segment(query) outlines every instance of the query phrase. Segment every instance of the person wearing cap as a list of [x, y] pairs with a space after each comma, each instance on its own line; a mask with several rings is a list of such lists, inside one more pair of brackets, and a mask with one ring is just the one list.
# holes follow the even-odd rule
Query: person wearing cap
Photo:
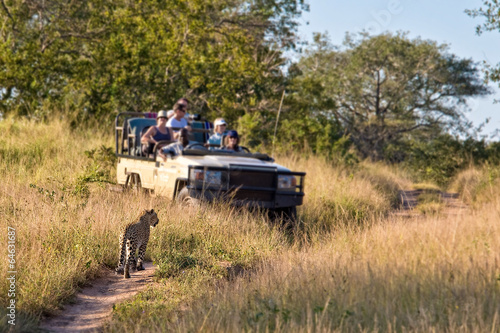
[[235, 152], [243, 152], [243, 150], [239, 144], [239, 137], [237, 131], [233, 130], [227, 131], [227, 135], [225, 139], [225, 146], [222, 148], [226, 150], [231, 150]]
[[157, 126], [151, 126], [141, 138], [141, 142], [143, 145], [143, 153], [148, 154], [152, 153], [153, 148], [156, 143], [160, 141], [169, 141], [173, 140], [173, 134], [170, 128], [166, 127], [167, 121], [167, 111], [161, 110], [157, 116]]
[[226, 131], [227, 124], [225, 120], [222, 118], [216, 118], [214, 122], [214, 134], [212, 134], [208, 140], [206, 145], [209, 147], [217, 146], [221, 146], [222, 139]]

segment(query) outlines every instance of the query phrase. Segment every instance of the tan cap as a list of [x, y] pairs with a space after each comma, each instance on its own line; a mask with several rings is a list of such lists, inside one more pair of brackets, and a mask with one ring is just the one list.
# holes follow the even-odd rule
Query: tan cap
[[159, 110], [159, 114], [158, 112], [157, 118], [166, 118], [168, 119], [167, 111], [163, 110], [161, 110], [160, 112]]

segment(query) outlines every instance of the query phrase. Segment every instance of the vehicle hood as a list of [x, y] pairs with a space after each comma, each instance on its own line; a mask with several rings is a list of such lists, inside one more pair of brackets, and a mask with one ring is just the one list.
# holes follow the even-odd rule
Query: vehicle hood
[[239, 165], [259, 167], [264, 167], [275, 168], [279, 171], [283, 171], [286, 172], [291, 170], [273, 162], [269, 162], [260, 160], [255, 158], [242, 157], [236, 156], [212, 156], [208, 155], [206, 156], [179, 156], [173, 159], [171, 163], [181, 164], [186, 166], [190, 165], [197, 166], [224, 167], [228, 167], [231, 165]]

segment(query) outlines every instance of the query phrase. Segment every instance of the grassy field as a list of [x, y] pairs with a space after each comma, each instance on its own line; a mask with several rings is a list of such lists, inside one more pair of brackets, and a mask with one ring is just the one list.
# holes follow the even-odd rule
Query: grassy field
[[[125, 224], [135, 219], [143, 208], [156, 208], [161, 222], [152, 232], [147, 257], [157, 263], [156, 282], [132, 299], [115, 307], [113, 319], [105, 328], [105, 332], [210, 331], [382, 331], [432, 331], [497, 332], [500, 326], [500, 226], [500, 191], [498, 168], [490, 166], [464, 171], [453, 185], [472, 209], [450, 216], [437, 214], [410, 219], [390, 215], [397, 203], [397, 190], [411, 188], [412, 184], [403, 172], [382, 165], [365, 163], [349, 168], [332, 164], [318, 157], [295, 155], [277, 158], [278, 162], [293, 169], [307, 172], [305, 204], [298, 210], [300, 223], [292, 235], [273, 227], [262, 215], [223, 206], [207, 206], [197, 210], [178, 207], [163, 199], [109, 191], [105, 185], [114, 178], [111, 136], [82, 129], [71, 132], [64, 122], [55, 121], [49, 124], [14, 122], [8, 119], [0, 123], [0, 181], [0, 213], [3, 217], [0, 242], [7, 245], [7, 226], [16, 228], [17, 331], [34, 331], [42, 315], [51, 313], [71, 298], [80, 286], [98, 276], [101, 265], [116, 267], [118, 251], [118, 235]], [[5, 310], [8, 301], [7, 260], [0, 262], [0, 302]], [[0, 331], [5, 331], [7, 323], [2, 320]]]

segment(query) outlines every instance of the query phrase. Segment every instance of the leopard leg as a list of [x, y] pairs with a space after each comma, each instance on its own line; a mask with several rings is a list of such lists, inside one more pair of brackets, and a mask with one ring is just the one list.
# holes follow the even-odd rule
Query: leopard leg
[[115, 270], [116, 274], [124, 275], [124, 265], [126, 253], [126, 244], [124, 241], [124, 234], [122, 234], [120, 235], [119, 250], [119, 262], [117, 267]]
[[144, 243], [140, 245], [138, 252], [137, 269], [137, 271], [145, 270], [145, 268], [143, 266], [144, 259], [146, 251], [147, 246], [147, 242]]
[[130, 270], [135, 271], [136, 269], [136, 255], [137, 245], [135, 242], [131, 242], [130, 251], [129, 262]]
[[130, 278], [129, 267], [130, 269], [130, 261], [132, 253], [131, 252], [131, 244], [130, 240], [127, 240], [126, 243], [126, 257], [124, 267], [124, 278]]

